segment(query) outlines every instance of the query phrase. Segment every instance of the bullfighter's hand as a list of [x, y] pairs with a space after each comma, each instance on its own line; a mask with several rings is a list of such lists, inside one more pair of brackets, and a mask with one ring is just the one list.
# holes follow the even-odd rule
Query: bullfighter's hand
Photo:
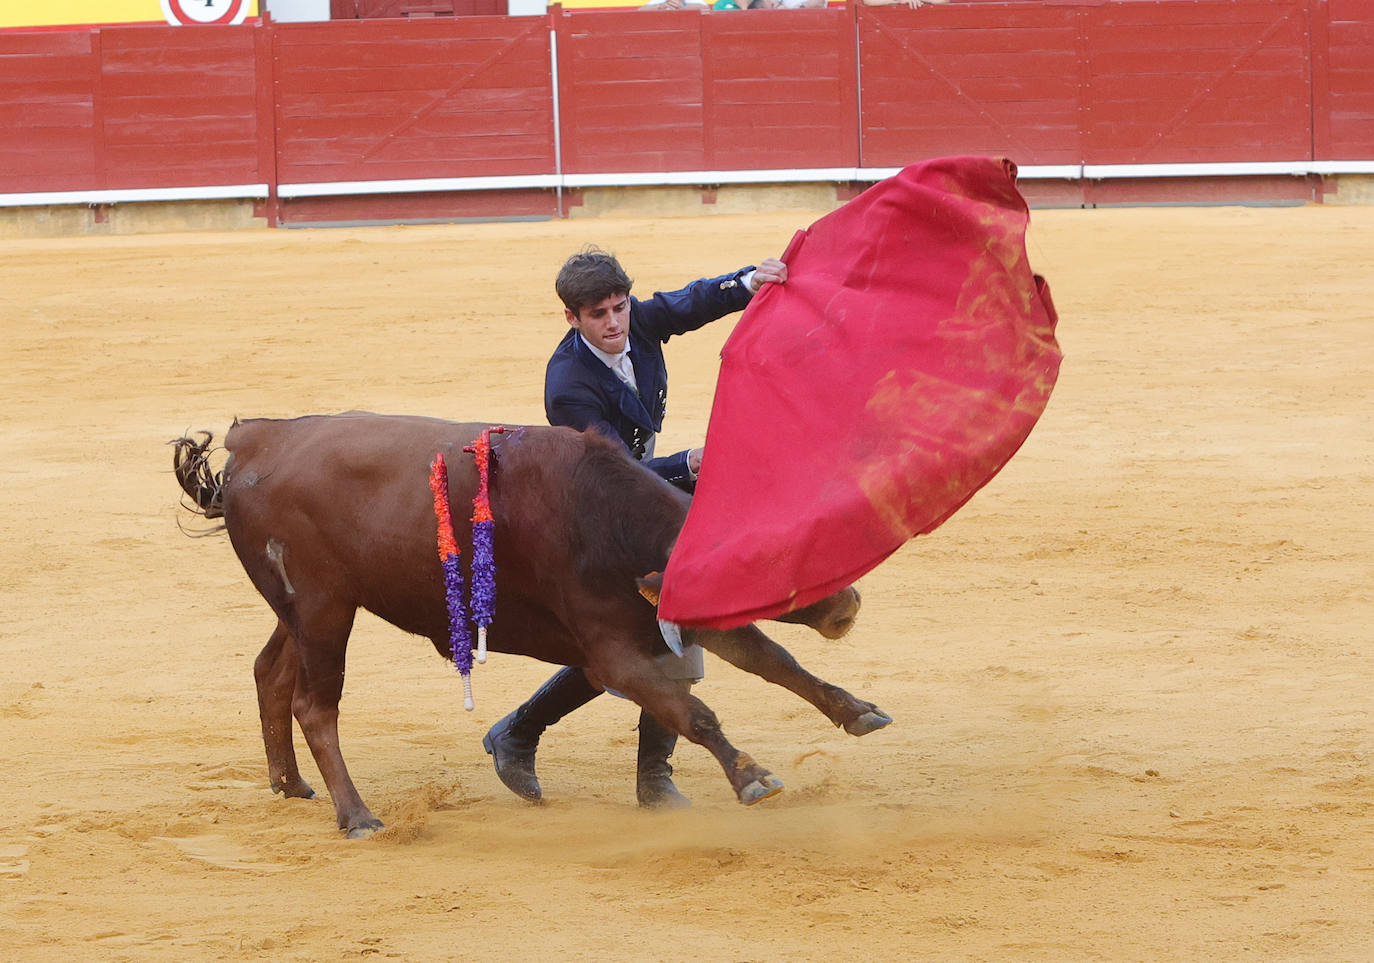
[[690, 472], [694, 475], [699, 474], [704, 448], [698, 447], [688, 451], [687, 460], [687, 466]]
[[765, 258], [759, 265], [750, 280], [751, 287], [755, 291], [759, 290], [764, 283], [785, 283], [788, 275], [786, 264], [775, 258]]

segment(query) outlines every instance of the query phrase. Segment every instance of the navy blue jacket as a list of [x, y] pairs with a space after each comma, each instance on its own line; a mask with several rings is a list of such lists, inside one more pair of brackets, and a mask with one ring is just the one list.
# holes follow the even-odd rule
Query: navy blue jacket
[[721, 277], [699, 280], [676, 292], [657, 292], [645, 302], [630, 297], [629, 342], [638, 395], [620, 380], [582, 341], [571, 327], [551, 357], [546, 370], [545, 393], [546, 416], [551, 425], [598, 430], [608, 437], [619, 438], [633, 456], [665, 479], [690, 491], [695, 486], [687, 467], [687, 452], [644, 460], [647, 439], [661, 430], [667, 399], [667, 374], [662, 345], [672, 336], [685, 333], [745, 307], [752, 296], [741, 277], [755, 269], [751, 266]]

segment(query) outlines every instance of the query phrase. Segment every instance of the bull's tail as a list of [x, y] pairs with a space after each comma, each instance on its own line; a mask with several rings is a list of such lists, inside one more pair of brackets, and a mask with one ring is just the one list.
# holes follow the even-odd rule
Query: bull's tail
[[209, 461], [213, 434], [203, 430], [195, 437], [182, 437], [169, 442], [174, 448], [173, 460], [175, 476], [191, 503], [183, 502], [184, 507], [209, 519], [223, 518], [224, 514], [223, 505], [223, 472], [214, 472]]

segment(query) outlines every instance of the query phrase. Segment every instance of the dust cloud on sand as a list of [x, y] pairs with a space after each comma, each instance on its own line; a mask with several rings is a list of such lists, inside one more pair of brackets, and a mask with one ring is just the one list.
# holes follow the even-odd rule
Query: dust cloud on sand
[[[1374, 221], [1366, 208], [1036, 211], [1029, 253], [1060, 307], [1065, 367], [1044, 419], [1003, 473], [937, 532], [915, 541], [862, 581], [866, 607], [848, 638], [828, 643], [796, 626], [769, 628], [809, 669], [890, 711], [895, 724], [856, 741], [790, 695], [713, 660], [699, 689], [733, 741], [779, 775], [788, 791], [754, 808], [739, 807], [711, 757], [689, 745], [674, 757], [692, 810], [662, 817], [633, 806], [634, 707], [606, 696], [548, 733], [539, 759], [548, 805], [530, 808], [499, 786], [479, 737], [548, 675], [548, 667], [498, 655], [475, 671], [477, 711], [464, 713], [457, 678], [425, 643], [363, 615], [353, 634], [340, 737], [359, 790], [390, 828], [370, 841], [344, 841], [300, 737], [302, 768], [322, 798], [284, 801], [268, 791], [251, 668], [274, 623], [221, 536], [187, 538], [165, 441], [194, 429], [225, 430], [232, 419], [361, 408], [507, 423], [542, 422], [542, 366], [564, 327], [551, 282], [562, 257], [589, 241], [616, 251], [644, 293], [775, 255], [819, 210], [758, 216], [9, 241], [0, 264], [0, 539], [0, 926], [8, 959], [281, 959], [794, 961], [803, 959], [1346, 960], [1374, 958], [1374, 638], [1370, 589], [1374, 476]], [[668, 345], [673, 388], [664, 451], [702, 439], [726, 321]]]

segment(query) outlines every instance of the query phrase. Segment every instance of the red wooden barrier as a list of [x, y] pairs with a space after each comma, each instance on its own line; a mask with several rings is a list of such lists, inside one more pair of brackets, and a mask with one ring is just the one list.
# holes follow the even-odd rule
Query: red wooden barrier
[[1089, 97], [1084, 126], [1083, 159], [1086, 164], [1141, 164], [1232, 161], [1297, 161], [1311, 156], [1311, 139], [1306, 0], [1196, 0], [1186, 3], [1121, 3], [1085, 7], [1088, 65], [1086, 92]]
[[0, 192], [27, 192], [186, 187], [263, 182], [259, 169], [252, 28], [138, 27], [0, 35], [0, 121], [11, 133], [0, 148]]
[[278, 176], [281, 183], [546, 174], [554, 171], [551, 71], [544, 18], [464, 17], [413, 22], [395, 20], [310, 24], [278, 24], [275, 28]]
[[[1318, 159], [1369, 159], [1374, 153], [1374, 0], [1318, 0], [1313, 18], [1314, 52], [1314, 96], [1322, 109], [1315, 110], [1314, 148]], [[1323, 35], [1326, 42], [1320, 66], [1326, 69], [1318, 71], [1316, 38]]]
[[858, 98], [855, 48], [850, 14], [842, 8], [790, 10], [785, 30], [766, 29], [776, 22], [771, 11], [750, 11], [747, 15], [699, 16], [703, 30], [702, 72], [704, 79], [705, 113], [704, 136], [706, 170], [728, 170], [853, 167], [859, 164], [858, 131], [855, 121]]
[[861, 123], [864, 166], [895, 166], [919, 157], [965, 152], [1006, 154], [1027, 165], [1293, 161], [1311, 154], [1311, 84], [1308, 63], [1306, 0], [1193, 0], [1186, 2], [1036, 5], [1005, 3], [918, 9], [862, 8], [859, 19], [863, 100]]
[[0, 139], [0, 192], [88, 190], [97, 186], [96, 127], [95, 106], [100, 77], [96, 32], [65, 31], [61, 32], [0, 34], [0, 128], [6, 132]]
[[[1083, 3], [965, 3], [910, 10], [866, 7], [719, 14], [576, 11], [524, 18], [470, 16], [231, 27], [122, 27], [91, 31], [0, 33], [0, 194], [372, 182], [368, 190], [395, 190], [392, 180], [568, 176], [568, 185], [630, 173], [803, 171], [828, 181], [855, 169], [896, 167], [930, 155], [972, 152], [1007, 154], [1024, 166], [1087, 164], [1091, 180], [1103, 166], [1374, 160], [1374, 0], [1175, 0]], [[557, 31], [561, 161], [555, 146], [550, 30]], [[433, 195], [412, 195], [413, 216], [451, 214]], [[500, 215], [503, 201], [487, 194], [481, 211]]]
[[973, 7], [954, 5], [918, 9], [860, 7], [858, 20], [862, 106], [860, 118], [862, 164], [879, 167], [902, 166], [920, 158], [967, 153], [1003, 154], [1024, 165], [1078, 164], [1083, 156], [1080, 133], [1083, 76], [1079, 8], [1055, 5], [998, 3]]
[[564, 171], [570, 173], [696, 171], [854, 166], [857, 162], [857, 134], [853, 121], [856, 95], [852, 32], [847, 11], [837, 8], [788, 12], [752, 11], [705, 17], [694, 11], [642, 12], [575, 11], [557, 16]]
[[563, 167], [565, 172], [701, 170], [707, 167], [706, 157], [701, 25], [706, 18], [696, 14], [644, 12], [567, 11], [555, 16], [559, 66], [559, 95], [562, 131]]
[[98, 113], [103, 151], [104, 186], [124, 189], [261, 183], [267, 179], [258, 169], [258, 134], [253, 29], [227, 29], [219, 27], [133, 27], [100, 30], [101, 84]]

